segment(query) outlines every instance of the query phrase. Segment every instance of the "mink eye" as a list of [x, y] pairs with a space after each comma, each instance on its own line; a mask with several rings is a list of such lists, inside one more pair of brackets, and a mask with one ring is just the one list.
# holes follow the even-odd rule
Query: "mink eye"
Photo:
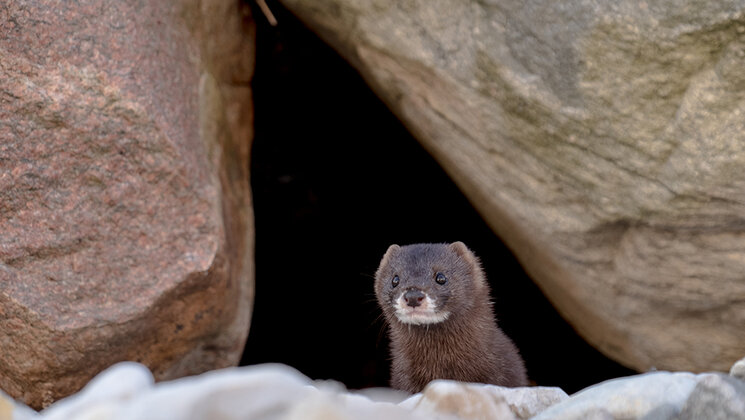
[[435, 280], [438, 284], [443, 285], [447, 282], [447, 277], [443, 274], [438, 272], [435, 277]]
[[391, 282], [392, 287], [396, 287], [400, 282], [400, 279], [398, 275], [394, 276]]

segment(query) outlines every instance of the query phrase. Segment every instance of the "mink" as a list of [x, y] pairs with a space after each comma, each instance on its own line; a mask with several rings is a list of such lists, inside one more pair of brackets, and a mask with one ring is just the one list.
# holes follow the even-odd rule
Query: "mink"
[[431, 381], [437, 379], [449, 379], [467, 382], [476, 382], [511, 387], [526, 386], [528, 382], [524, 363], [515, 345], [496, 324], [489, 288], [478, 258], [461, 241], [450, 244], [418, 244], [403, 246], [391, 245], [383, 257], [375, 276], [375, 294], [387, 322], [391, 345], [391, 387], [413, 393], [419, 392]]

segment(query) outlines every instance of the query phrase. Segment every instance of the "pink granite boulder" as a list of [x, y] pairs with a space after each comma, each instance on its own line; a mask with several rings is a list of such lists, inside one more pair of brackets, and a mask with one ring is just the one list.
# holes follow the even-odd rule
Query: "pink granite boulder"
[[253, 293], [253, 226], [248, 175], [248, 154], [252, 132], [251, 78], [253, 69], [254, 29], [250, 14], [240, 2], [218, 0], [113, 2], [98, 0], [84, 3], [43, 0], [21, 0], [0, 4], [0, 389], [34, 407], [42, 407], [81, 388], [94, 375], [117, 361], [130, 360], [145, 363], [160, 380], [237, 364], [248, 332]]

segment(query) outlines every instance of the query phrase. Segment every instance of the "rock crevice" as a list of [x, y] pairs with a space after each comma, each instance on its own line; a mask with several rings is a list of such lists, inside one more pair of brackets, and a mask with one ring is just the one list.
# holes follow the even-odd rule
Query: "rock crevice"
[[739, 357], [745, 335], [734, 333], [745, 321], [743, 270], [745, 266], [742, 224], [745, 185], [738, 174], [745, 161], [742, 68], [745, 63], [745, 10], [739, 1], [700, 4], [668, 0], [651, 5], [628, 1], [574, 2], [503, 2], [415, 1], [403, 5], [390, 0], [361, 4], [345, 0], [281, 1], [352, 63], [372, 87], [451, 176], [497, 234], [501, 236], [556, 307], [588, 341], [618, 361], [642, 371], [652, 368], [700, 371], [725, 368]]

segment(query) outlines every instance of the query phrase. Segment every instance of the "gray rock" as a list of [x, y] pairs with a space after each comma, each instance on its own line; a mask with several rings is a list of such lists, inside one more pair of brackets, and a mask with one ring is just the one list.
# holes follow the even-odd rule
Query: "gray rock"
[[745, 420], [745, 383], [739, 380], [723, 374], [706, 374], [700, 376], [696, 386], [676, 419], [681, 420], [696, 420], [700, 419], [715, 420]]
[[329, 419], [348, 420], [377, 420], [381, 419], [390, 420], [425, 420], [429, 419], [442, 420], [457, 420], [443, 413], [423, 412], [413, 411], [391, 403], [373, 401], [366, 397], [358, 394], [342, 392], [338, 390], [332, 391], [321, 388], [311, 390], [308, 396], [300, 401], [293, 403], [290, 410], [283, 420], [325, 420]]
[[510, 388], [491, 385], [471, 384], [471, 386], [477, 386], [482, 388], [484, 392], [488, 393], [494, 396], [499, 396], [503, 398], [518, 419], [527, 419], [537, 415], [548, 408], [569, 398], [569, 397], [562, 389], [555, 387], [526, 387]]
[[147, 368], [137, 363], [125, 362], [113, 366], [97, 376], [80, 392], [56, 402], [39, 414], [0, 392], [0, 419], [88, 420], [104, 418], [115, 420], [135, 419], [224, 420], [255, 419], [278, 420], [380, 420], [469, 420], [474, 419], [595, 420], [643, 419], [648, 420], [745, 419], [745, 383], [724, 374], [700, 374], [658, 372], [607, 381], [584, 390], [570, 397], [558, 388], [533, 387], [515, 388], [441, 380], [431, 382], [421, 394], [417, 394], [398, 404], [387, 402], [400, 399], [400, 395], [387, 389], [370, 390], [367, 395], [347, 391], [342, 384], [332, 381], [312, 381], [294, 369], [283, 365], [271, 364], [219, 370], [177, 380], [154, 383], [153, 376]]
[[[583, 413], [579, 420], [614, 420], [615, 418], [608, 410], [601, 408], [594, 408], [596, 409], [591, 409]], [[653, 420], [652, 418], [648, 420]]]
[[745, 316], [745, 215], [745, 100], [745, 29], [743, 0], [663, 0], [645, 3], [632, 0], [503, 0], [372, 0], [281, 0], [291, 10], [347, 58], [450, 175], [494, 229], [504, 239], [552, 302], [585, 338], [608, 355], [638, 370], [658, 369], [696, 371], [725, 370], [743, 354]]
[[418, 401], [412, 412], [421, 413], [424, 417], [438, 414], [452, 417], [463, 420], [491, 419], [510, 420], [516, 420], [517, 418], [503, 396], [489, 392], [480, 385], [469, 384], [453, 381], [437, 380], [428, 384], [422, 392], [422, 397]]
[[447, 380], [436, 380], [427, 385], [421, 395], [417, 395], [400, 405], [418, 410], [427, 410], [444, 414], [451, 414], [463, 419], [476, 418], [506, 418], [527, 419], [568, 398], [567, 394], [559, 388], [545, 387], [531, 387], [509, 388], [491, 385], [472, 383], [464, 383]]
[[735, 363], [730, 370], [729, 374], [733, 377], [734, 377], [742, 381], [745, 381], [745, 358], [743, 358]]
[[[374, 401], [365, 396], [348, 392], [341, 384], [331, 381], [313, 381], [288, 366], [272, 364], [218, 370], [176, 380], [153, 383], [153, 376], [144, 365], [128, 362], [115, 365], [97, 376], [80, 392], [56, 402], [38, 414], [0, 393], [0, 419], [89, 420], [98, 419], [121, 420], [163, 420], [167, 419], [188, 420], [331, 420], [420, 420], [431, 419], [454, 420], [451, 416], [438, 412], [426, 411], [418, 412], [413, 409], [388, 402]], [[14, 417], [2, 416], [11, 412]]]
[[280, 365], [260, 365], [247, 368], [236, 368], [220, 370], [167, 382], [157, 384], [154, 388], [119, 406], [114, 419], [163, 419], [170, 418], [184, 420], [211, 419], [220, 420], [255, 419], [279, 419], [287, 416], [293, 405], [315, 392], [311, 381], [292, 368]]
[[85, 418], [93, 413], [106, 418], [112, 418], [117, 412], [118, 405], [130, 400], [136, 396], [152, 388], [154, 381], [153, 377], [149, 370], [141, 364], [129, 362], [125, 362], [114, 365], [102, 372], [90, 381], [80, 392], [56, 402], [41, 412], [44, 420], [63, 420]]
[[354, 391], [355, 394], [363, 396], [375, 402], [385, 402], [399, 404], [410, 398], [410, 394], [402, 391], [391, 388], [380, 387], [378, 388], [366, 388]]
[[670, 419], [679, 413], [696, 386], [697, 377], [690, 373], [656, 372], [611, 380], [590, 387], [573, 395], [568, 399], [549, 408], [532, 419], [536, 420], [572, 420], [589, 418], [606, 419]]

